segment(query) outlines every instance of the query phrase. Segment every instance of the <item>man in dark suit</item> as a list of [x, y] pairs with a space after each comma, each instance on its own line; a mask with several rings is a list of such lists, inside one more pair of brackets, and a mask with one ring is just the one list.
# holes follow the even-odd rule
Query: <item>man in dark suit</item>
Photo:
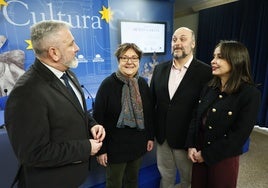
[[[78, 64], [75, 55], [79, 49], [70, 30], [70, 26], [66, 22], [52, 21], [44, 21], [34, 25], [31, 29], [31, 39], [36, 58], [35, 62], [23, 76], [18, 80], [9, 96], [6, 106], [5, 115], [5, 123], [10, 141], [20, 164], [20, 169], [17, 176], [18, 183], [18, 187], [37, 188], [76, 188], [83, 183], [88, 174], [90, 156], [96, 154], [102, 145], [102, 141], [105, 136], [105, 132], [104, 128], [88, 115], [84, 95], [76, 76], [68, 68], [75, 68]], [[66, 74], [69, 81], [67, 84], [61, 79], [63, 74]], [[74, 93], [69, 92], [66, 86], [70, 86]]]
[[174, 33], [171, 42], [173, 59], [167, 62], [158, 64], [154, 70], [151, 83], [151, 88], [155, 105], [155, 131], [157, 143], [157, 163], [161, 176], [161, 188], [175, 187], [176, 175], [176, 170], [179, 169], [181, 187], [186, 188], [190, 187], [191, 181], [191, 173], [192, 163], [188, 158], [185, 143], [189, 125], [192, 117], [193, 110], [198, 102], [198, 98], [202, 88], [211, 78], [211, 67], [201, 62], [193, 57], [193, 53], [195, 45], [195, 39], [194, 32], [188, 28], [184, 27], [180, 27]]

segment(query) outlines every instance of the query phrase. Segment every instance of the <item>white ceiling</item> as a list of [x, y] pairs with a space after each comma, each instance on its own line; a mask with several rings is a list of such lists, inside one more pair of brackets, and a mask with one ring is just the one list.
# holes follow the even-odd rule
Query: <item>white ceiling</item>
[[175, 0], [174, 7], [174, 18], [185, 16], [191, 14], [196, 13], [199, 11], [204, 9], [213, 7], [237, 1], [239, 0]]

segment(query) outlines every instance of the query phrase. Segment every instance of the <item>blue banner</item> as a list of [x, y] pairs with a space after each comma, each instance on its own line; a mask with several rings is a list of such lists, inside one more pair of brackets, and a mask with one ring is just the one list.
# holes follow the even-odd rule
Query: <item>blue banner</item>
[[[30, 27], [37, 22], [44, 20], [59, 20], [69, 22], [72, 26], [72, 32], [80, 49], [77, 55], [78, 55], [79, 64], [78, 68], [73, 70], [77, 75], [80, 81], [90, 92], [95, 93], [100, 83], [106, 75], [111, 73], [111, 60], [109, 32], [110, 11], [107, 0], [83, 0], [79, 1], [75, 0], [66, 0], [62, 1], [56, 0], [10, 0], [8, 1], [0, 0], [0, 48], [0, 56], [1, 54], [0, 61], [6, 59], [7, 54], [10, 56], [16, 56], [18, 52], [23, 52], [23, 56], [21, 53], [18, 61], [23, 61], [24, 70], [27, 70], [34, 60], [34, 54], [31, 47], [30, 34]], [[4, 70], [12, 69], [10, 63], [11, 62], [0, 62], [2, 64], [6, 65]], [[11, 89], [8, 87], [8, 93], [3, 92], [5, 88], [1, 88], [1, 96], [7, 95]], [[15, 79], [11, 77], [12, 73], [5, 76], [13, 80]], [[9, 70], [9, 72], [14, 72], [14, 70]]]
[[[68, 22], [73, 26], [72, 32], [80, 49], [78, 53], [79, 65], [74, 71], [81, 83], [89, 92], [94, 97], [102, 80], [117, 69], [117, 60], [113, 54], [120, 42], [120, 32], [119, 21], [123, 19], [127, 20], [145, 22], [162, 22], [166, 24], [165, 37], [166, 49], [164, 54], [144, 54], [140, 63], [140, 76], [147, 77], [149, 82], [151, 74], [155, 65], [170, 58], [170, 43], [173, 31], [173, 0], [152, 0], [148, 1], [132, 0], [68, 0], [0, 0], [0, 92], [0, 96], [8, 96], [16, 80], [24, 71], [28, 69], [33, 62], [35, 57], [31, 47], [30, 34], [30, 27], [37, 22], [44, 20], [60, 20]], [[87, 99], [89, 94], [85, 91]], [[134, 38], [138, 36], [129, 36]], [[13, 59], [11, 61], [6, 59]]]

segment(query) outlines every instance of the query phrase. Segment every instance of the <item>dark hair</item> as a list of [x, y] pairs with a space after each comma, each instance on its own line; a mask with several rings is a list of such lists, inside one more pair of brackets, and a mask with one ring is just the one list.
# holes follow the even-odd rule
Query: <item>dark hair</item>
[[[220, 47], [220, 51], [221, 57], [227, 61], [230, 64], [231, 68], [230, 76], [227, 82], [226, 81], [226, 86], [224, 91], [227, 93], [233, 93], [237, 91], [242, 83], [245, 83], [254, 84], [251, 75], [250, 61], [250, 57], [247, 48], [242, 43], [235, 41], [229, 41], [223, 40], [225, 41], [220, 41], [216, 46], [215, 48]], [[219, 77], [215, 76], [214, 76], [212, 80], [210, 81], [209, 86], [211, 86], [217, 88], [221, 88], [221, 82]]]
[[120, 44], [115, 52], [115, 56], [116, 56], [118, 61], [122, 54], [124, 54], [127, 50], [132, 49], [135, 51], [139, 58], [140, 59], [141, 59], [142, 53], [141, 49], [135, 44], [133, 43], [122, 43], [124, 44]]

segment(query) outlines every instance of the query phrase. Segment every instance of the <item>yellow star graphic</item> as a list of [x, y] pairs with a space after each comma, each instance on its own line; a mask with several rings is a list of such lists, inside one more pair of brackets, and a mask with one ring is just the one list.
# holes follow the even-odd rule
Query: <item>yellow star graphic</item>
[[4, 1], [6, 0], [0, 0], [0, 9], [1, 11], [1, 6], [7, 6], [8, 4]]
[[25, 49], [31, 50], [29, 49], [33, 49], [31, 40], [25, 40], [25, 41], [28, 45], [29, 46]]
[[101, 19], [105, 19], [108, 24], [109, 22], [112, 18], [113, 12], [109, 9], [111, 8], [105, 8], [107, 7], [103, 6], [102, 9], [103, 10], [98, 12], [102, 15]]

